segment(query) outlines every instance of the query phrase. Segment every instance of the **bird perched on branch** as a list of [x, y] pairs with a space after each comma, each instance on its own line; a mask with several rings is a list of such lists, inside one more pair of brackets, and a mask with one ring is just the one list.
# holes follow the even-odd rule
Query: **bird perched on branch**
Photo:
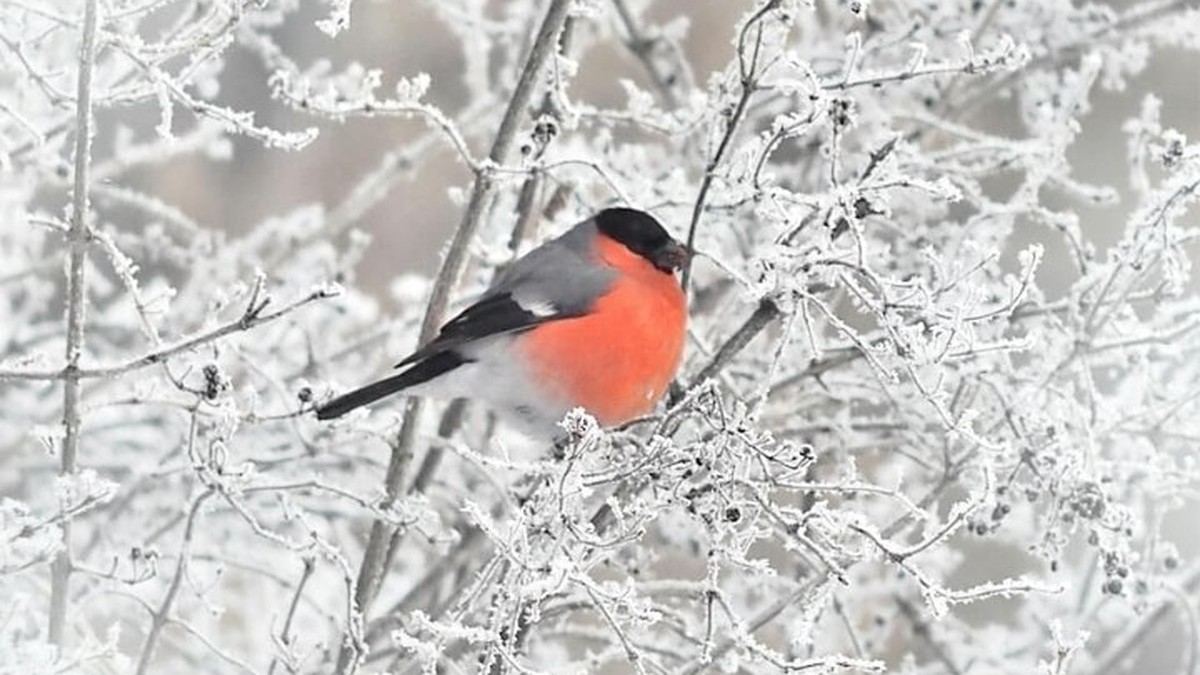
[[445, 324], [434, 339], [398, 363], [400, 372], [330, 400], [317, 408], [318, 419], [332, 419], [394, 393], [442, 398], [466, 398], [482, 401], [530, 435], [555, 437], [557, 424], [571, 408], [583, 407], [604, 426], [617, 425], [650, 412], [666, 391], [681, 359], [687, 319], [685, 295], [675, 274], [686, 262], [689, 254], [650, 214], [630, 208], [608, 208], [514, 261], [476, 302]]

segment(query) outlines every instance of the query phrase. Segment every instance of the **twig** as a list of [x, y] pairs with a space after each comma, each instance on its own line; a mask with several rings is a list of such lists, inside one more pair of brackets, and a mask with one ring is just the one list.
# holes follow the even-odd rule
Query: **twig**
[[[773, 621], [786, 610], [794, 605], [807, 595], [818, 590], [822, 584], [827, 583], [824, 578], [814, 578], [808, 580], [791, 593], [765, 608], [745, 623], [744, 631], [746, 635], [751, 634]], [[680, 670], [681, 675], [695, 675], [708, 669], [712, 662], [720, 658], [726, 653], [739, 645], [740, 638], [729, 638], [705, 654], [706, 659], [696, 659], [688, 668]]]
[[943, 665], [949, 675], [962, 675], [963, 671], [951, 658], [942, 645], [932, 635], [930, 623], [922, 617], [918, 608], [901, 596], [897, 594], [894, 599], [903, 614], [910, 624], [913, 635], [923, 641], [934, 655]]
[[948, 102], [944, 108], [946, 112], [960, 116], [970, 112], [985, 102], [993, 100], [1022, 77], [1028, 77], [1031, 72], [1060, 63], [1085, 50], [1098, 48], [1109, 40], [1123, 36], [1127, 31], [1134, 30], [1187, 9], [1197, 7], [1197, 0], [1176, 0], [1167, 3], [1151, 0], [1127, 9], [1115, 22], [1101, 27], [1077, 39], [1064, 44], [1048, 46], [1039, 54], [1034, 55], [1021, 69], [1009, 71], [1002, 76], [982, 81], [973, 88], [966, 90], [960, 100]]
[[[88, 217], [90, 152], [92, 133], [92, 75], [96, 52], [98, 0], [85, 0], [77, 83], [76, 126], [74, 152], [74, 180], [71, 225], [68, 235], [69, 251], [67, 290], [67, 333], [64, 375], [63, 422], [65, 433], [62, 445], [60, 473], [67, 476], [75, 474], [81, 426], [80, 402], [82, 386], [78, 371], [84, 344], [84, 327], [87, 291], [85, 271], [88, 245], [92, 236]], [[52, 564], [51, 595], [48, 630], [50, 642], [62, 648], [69, 596], [71, 569], [71, 521], [68, 517], [61, 525], [63, 548]]]
[[191, 559], [190, 551], [194, 532], [194, 526], [202, 504], [216, 491], [210, 487], [195, 498], [191, 505], [181, 544], [174, 575], [158, 609], [152, 611], [152, 621], [136, 667], [136, 675], [142, 675], [146, 673], [163, 627], [169, 622], [171, 609], [186, 573], [188, 563]]
[[259, 300], [255, 297], [238, 318], [216, 328], [205, 331], [116, 365], [80, 369], [77, 364], [60, 370], [44, 370], [0, 369], [0, 380], [10, 379], [23, 380], [76, 380], [117, 377], [139, 369], [161, 363], [178, 354], [198, 348], [234, 333], [246, 331], [279, 318], [313, 301], [333, 297], [337, 294], [335, 290], [327, 287], [321, 287], [273, 312], [262, 313], [270, 299]]
[[664, 102], [672, 108], [679, 106], [675, 86], [678, 81], [678, 74], [663, 72], [661, 62], [655, 59], [655, 52], [663, 37], [646, 37], [625, 0], [613, 0], [614, 7], [628, 35], [625, 44], [644, 66]]
[[575, 581], [580, 584], [590, 599], [594, 608], [599, 612], [619, 640], [626, 655], [627, 660], [636, 672], [640, 675], [645, 675], [647, 671], [643, 663], [644, 656], [633, 644], [626, 633], [621, 627], [612, 613], [600, 598], [592, 586], [592, 580], [583, 575], [578, 575]]
[[[315, 558], [306, 555], [303, 561], [303, 568], [300, 580], [298, 581], [283, 624], [279, 630], [278, 641], [285, 647], [290, 647], [294, 638], [290, 635], [291, 631], [291, 626], [306, 585], [311, 578], [315, 568]], [[274, 657], [268, 669], [268, 675], [272, 675], [279, 661], [279, 657]]]
[[[695, 239], [699, 224], [716, 171], [729, 148], [733, 138], [746, 111], [751, 97], [757, 90], [759, 76], [758, 67], [762, 34], [762, 28], [759, 24], [765, 16], [779, 5], [778, 0], [771, 0], [752, 16], [743, 27], [737, 42], [740, 81], [740, 93], [736, 104], [726, 120], [724, 132], [716, 150], [707, 164], [698, 194], [694, 203], [686, 241], [687, 251], [695, 253]], [[747, 33], [755, 26], [759, 28], [750, 63], [746, 65], [744, 52]], [[682, 284], [686, 292], [689, 287], [691, 276], [691, 257], [682, 270]]]

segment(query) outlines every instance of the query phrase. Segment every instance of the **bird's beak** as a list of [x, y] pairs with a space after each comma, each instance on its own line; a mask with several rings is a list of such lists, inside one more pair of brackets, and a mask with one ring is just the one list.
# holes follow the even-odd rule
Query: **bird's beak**
[[655, 252], [653, 261], [655, 266], [659, 269], [665, 271], [674, 271], [682, 269], [687, 263], [691, 256], [685, 247], [677, 241], [672, 241], [660, 248]]

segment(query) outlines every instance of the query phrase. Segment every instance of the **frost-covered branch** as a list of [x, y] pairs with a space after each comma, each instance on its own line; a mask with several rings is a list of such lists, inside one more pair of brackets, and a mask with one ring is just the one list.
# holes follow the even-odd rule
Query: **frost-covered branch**
[[67, 368], [62, 370], [46, 371], [19, 369], [0, 369], [0, 380], [77, 380], [119, 377], [139, 369], [162, 363], [179, 354], [197, 349], [235, 333], [249, 331], [260, 325], [275, 321], [312, 302], [337, 296], [340, 291], [336, 286], [319, 287], [302, 297], [269, 312], [265, 311], [272, 299], [265, 292], [263, 286], [265, 278], [258, 277], [246, 308], [238, 317], [214, 328], [202, 331], [171, 344], [164, 345], [152, 351], [113, 365]]
[[[79, 369], [84, 350], [84, 334], [88, 289], [85, 271], [91, 236], [89, 189], [89, 175], [93, 129], [92, 90], [92, 76], [95, 59], [99, 8], [96, 0], [86, 0], [80, 42], [75, 108], [74, 177], [72, 193], [71, 225], [67, 235], [68, 250], [65, 366], [63, 370], [63, 436], [60, 459], [60, 474], [70, 476], [76, 473], [82, 421], [80, 403], [82, 387]], [[71, 519], [62, 522], [62, 548], [53, 563], [48, 635], [51, 642], [60, 645], [64, 644], [68, 610], [72, 564]]]
[[[558, 47], [558, 36], [566, 20], [572, 0], [551, 0], [500, 123], [488, 154], [488, 164], [475, 167], [475, 178], [462, 220], [455, 232], [433, 285], [417, 342], [424, 343], [432, 338], [445, 318], [452, 290], [461, 276], [468, 260], [469, 246], [475, 238], [491, 203], [496, 185], [489, 166], [505, 164], [515, 141], [517, 129], [524, 117], [542, 68]], [[355, 594], [356, 611], [366, 615], [374, 598], [383, 574], [393, 530], [376, 523], [371, 532], [359, 571]], [[395, 500], [401, 494], [408, 465], [412, 460], [415, 430], [422, 407], [419, 402], [411, 401], [407, 405], [398, 440], [392, 454], [384, 484], [389, 499]], [[339, 656], [338, 673], [356, 672], [361, 657], [348, 641]], [[441, 453], [437, 448], [431, 448], [429, 453]]]
[[[404, 9], [339, 0], [316, 19], [295, 3], [121, 1], [60, 8], [39, 0], [0, 0], [0, 388], [0, 671], [441, 672], [939, 672], [1082, 673], [1194, 670], [1196, 548], [1176, 526], [1194, 519], [1200, 474], [1191, 458], [1200, 435], [1200, 304], [1194, 293], [1200, 146], [1162, 74], [1200, 51], [1200, 6], [1163, 0], [1117, 9], [1094, 3], [886, 3], [776, 0], [487, 3], [453, 0]], [[535, 244], [613, 203], [644, 208], [690, 245], [688, 341], [670, 401], [617, 429], [602, 429], [582, 409], [568, 415], [553, 446], [519, 437], [484, 406], [467, 402], [387, 400], [332, 424], [307, 414], [318, 399], [377, 377]], [[394, 267], [444, 203], [458, 215], [438, 273], [427, 277]]]
[[140, 656], [137, 662], [136, 673], [140, 675], [148, 672], [162, 630], [171, 620], [172, 608], [187, 572], [187, 566], [191, 559], [191, 549], [194, 533], [194, 527], [202, 505], [215, 492], [210, 489], [201, 493], [191, 500], [191, 505], [187, 512], [186, 523], [180, 548], [176, 558], [177, 563], [167, 591], [158, 607], [152, 611], [151, 625], [143, 643]]

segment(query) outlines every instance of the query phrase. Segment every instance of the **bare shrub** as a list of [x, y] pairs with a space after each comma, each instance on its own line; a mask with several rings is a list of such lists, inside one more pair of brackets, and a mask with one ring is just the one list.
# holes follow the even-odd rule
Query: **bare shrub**
[[[1200, 40], [1197, 2], [1153, 0], [1130, 6], [984, 0], [926, 3], [757, 0], [727, 33], [730, 62], [710, 79], [697, 79], [681, 47], [686, 21], [656, 25], [633, 0], [428, 3], [461, 42], [469, 104], [449, 111], [425, 100], [442, 83], [390, 63], [386, 92], [381, 69], [300, 61], [275, 37], [300, 4], [223, 0], [0, 0], [0, 483], [0, 672], [705, 672], [1112, 673], [1141, 658], [1164, 623], [1183, 624], [1186, 637], [1160, 663], [1196, 673], [1198, 563], [1167, 538], [1163, 524], [1195, 499], [1200, 306], [1190, 290], [1200, 147], [1161, 122], [1159, 98], [1146, 97], [1111, 160], [1127, 167], [1135, 203], [1118, 205], [1114, 189], [1078, 179], [1069, 154], [1097, 92], [1124, 88], [1155, 54], [1194, 59]], [[687, 360], [671, 399], [656, 415], [618, 430], [601, 430], [582, 412], [565, 420], [561, 453], [495, 431], [484, 410], [442, 402], [397, 402], [326, 425], [311, 417], [312, 403], [383, 370], [515, 254], [611, 202], [652, 210], [699, 253], [686, 278], [693, 308]], [[427, 135], [383, 160], [339, 203], [295, 208], [236, 236], [205, 226], [131, 177], [192, 155], [228, 160], [237, 135], [300, 153], [321, 129], [353, 117], [421, 118]], [[463, 215], [434, 280], [398, 284], [399, 308], [383, 307], [352, 282], [368, 239], [355, 225], [439, 144], [451, 147], [472, 178], [456, 190]], [[628, 105], [606, 108], [572, 94], [583, 55], [608, 43], [641, 62], [643, 85], [624, 80]], [[259, 84], [303, 124], [279, 129], [227, 104], [218, 79], [233, 53], [253, 58], [272, 75]], [[1109, 245], [1079, 215], [1084, 208], [1126, 208], [1127, 226]], [[317, 25], [335, 38], [351, 21], [350, 1], [334, 1]], [[1012, 116], [1007, 132], [986, 120], [999, 108]]]

